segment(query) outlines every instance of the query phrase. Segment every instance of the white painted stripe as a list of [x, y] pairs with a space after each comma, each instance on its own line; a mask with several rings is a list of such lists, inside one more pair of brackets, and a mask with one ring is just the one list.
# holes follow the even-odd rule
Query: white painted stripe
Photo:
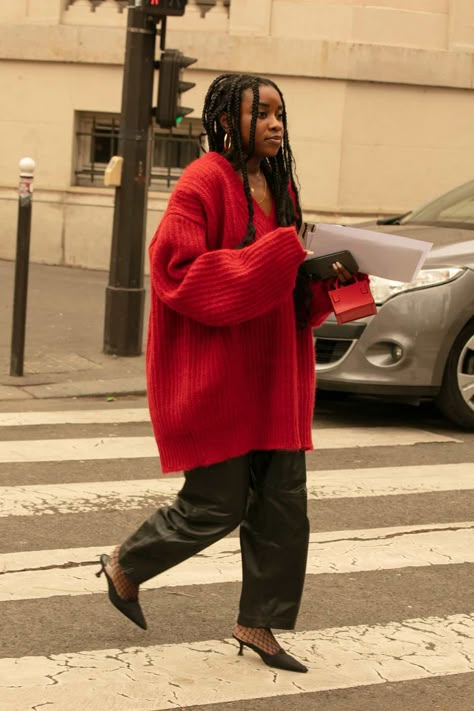
[[[0, 487], [0, 517], [95, 512], [107, 509], [126, 510], [162, 505], [171, 502], [184, 483], [184, 477], [171, 477], [167, 478], [96, 482], [87, 482], [51, 485], [37, 485]], [[448, 491], [474, 490], [474, 465], [470, 463], [457, 464], [427, 465], [346, 470], [308, 471], [308, 496], [309, 500], [348, 497], [365, 497]]]
[[104, 438], [90, 438], [11, 441], [0, 442], [0, 462], [11, 463], [28, 462], [65, 461], [115, 459], [127, 459], [157, 457], [158, 453], [154, 437], [106, 437]]
[[350, 427], [312, 429], [312, 436], [315, 449], [334, 449], [381, 446], [406, 446], [421, 443], [431, 443], [442, 442], [461, 443], [462, 440], [414, 428], [392, 427], [381, 426], [377, 427]]
[[0, 487], [0, 517], [79, 513], [109, 510], [128, 510], [146, 507], [152, 505], [163, 505], [172, 501], [184, 482], [184, 477], [171, 477], [164, 479], [154, 479], [96, 482], [87, 482], [37, 486], [37, 485]]
[[147, 408], [123, 408], [120, 409], [57, 411], [25, 412], [4, 412], [0, 413], [0, 427], [52, 425], [57, 424], [61, 425], [66, 424], [96, 424], [150, 422], [149, 412]]
[[[318, 449], [346, 447], [398, 445], [408, 445], [425, 442], [458, 442], [462, 440], [416, 429], [380, 426], [368, 428], [343, 428], [341, 437], [341, 428], [317, 428], [312, 431], [313, 439]], [[76, 424], [100, 424], [145, 423], [150, 422], [149, 408], [122, 408], [120, 409], [78, 410], [29, 412], [6, 412], [0, 413], [0, 427]]]
[[[0, 461], [5, 463], [113, 459], [129, 459], [158, 456], [154, 437], [112, 437], [92, 438], [0, 441]], [[438, 434], [415, 429], [380, 427], [376, 428], [333, 428], [314, 430], [315, 449], [337, 449], [355, 447], [394, 446], [405, 446], [420, 443], [431, 443], [440, 442], [447, 443], [462, 442], [460, 440]]]
[[213, 704], [308, 693], [469, 673], [474, 672], [474, 615], [458, 614], [445, 617], [416, 618], [382, 625], [364, 625], [282, 634], [278, 637], [288, 652], [308, 664], [309, 673], [297, 675], [266, 667], [254, 653], [247, 650], [243, 658], [237, 656], [237, 643], [230, 639], [118, 649], [108, 649], [53, 655], [0, 660], [0, 687], [3, 711], [47, 707], [51, 711], [101, 711], [108, 708], [117, 711], [156, 711], [198, 705]]
[[312, 472], [308, 479], [308, 493], [311, 498], [327, 498], [362, 497], [396, 495], [401, 495], [432, 492], [474, 490], [474, 464], [470, 462], [433, 465], [393, 466], [387, 467], [344, 470], [331, 470]]
[[[346, 573], [474, 562], [474, 521], [446, 524], [323, 532], [310, 535], [307, 574]], [[0, 555], [0, 601], [45, 598], [57, 595], [80, 595], [104, 592], [106, 582], [93, 576], [99, 565], [93, 565], [101, 552], [113, 548], [98, 546], [86, 548], [17, 552]], [[223, 539], [192, 558], [145, 583], [143, 589], [154, 589], [166, 586], [201, 585], [239, 581], [241, 577], [239, 539], [230, 537]]]

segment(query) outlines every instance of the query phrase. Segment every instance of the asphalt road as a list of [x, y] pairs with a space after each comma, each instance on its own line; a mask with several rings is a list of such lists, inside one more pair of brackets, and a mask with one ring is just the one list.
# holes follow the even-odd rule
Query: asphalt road
[[[146, 412], [144, 398], [60, 400], [4, 403], [0, 410], [0, 685], [3, 711], [25, 711], [46, 704], [54, 711], [112, 708], [116, 711], [156, 711], [167, 708], [207, 711], [299, 710], [358, 711], [472, 711], [474, 695], [474, 434], [455, 429], [430, 408], [320, 395], [314, 424], [316, 449], [307, 455], [311, 545], [305, 594], [295, 635], [282, 636], [285, 645], [307, 661], [311, 671], [307, 675], [273, 674], [250, 650], [241, 658], [229, 639], [240, 592], [237, 531], [228, 537], [221, 548], [173, 570], [142, 591], [141, 598], [151, 628], [145, 633], [132, 626], [107, 603], [102, 580], [95, 579], [97, 552], [109, 549], [135, 528], [154, 508], [172, 499], [181, 477], [161, 477], [158, 456], [140, 456], [140, 448], [152, 437], [149, 421], [129, 422], [130, 412]], [[111, 443], [129, 442], [129, 454], [100, 459], [100, 450]], [[14, 424], [14, 414], [34, 413], [29, 424]], [[59, 413], [59, 423], [48, 423], [47, 414]], [[38, 442], [46, 442], [47, 455], [39, 455]]]

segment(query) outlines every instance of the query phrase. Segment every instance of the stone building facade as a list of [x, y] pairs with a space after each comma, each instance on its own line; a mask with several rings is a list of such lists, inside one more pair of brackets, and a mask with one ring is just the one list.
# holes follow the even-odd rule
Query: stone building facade
[[[167, 45], [199, 60], [186, 71], [186, 78], [196, 83], [183, 102], [196, 110], [174, 133], [157, 131], [153, 148], [153, 171], [148, 211], [148, 240], [153, 234], [180, 169], [195, 155], [200, 113], [207, 85], [219, 72], [257, 72], [274, 78], [283, 91], [288, 109], [291, 141], [301, 185], [303, 210], [308, 219], [324, 221], [352, 221], [403, 211], [473, 177], [474, 125], [474, 3], [470, 0], [207, 0], [189, 0], [185, 16], [168, 20]], [[36, 160], [31, 257], [33, 261], [108, 269], [115, 192], [102, 184], [105, 163], [114, 152], [121, 100], [127, 0], [6, 0], [0, 4], [0, 94], [2, 98], [0, 169], [0, 258], [14, 259], [17, 207], [18, 161], [25, 155]]]

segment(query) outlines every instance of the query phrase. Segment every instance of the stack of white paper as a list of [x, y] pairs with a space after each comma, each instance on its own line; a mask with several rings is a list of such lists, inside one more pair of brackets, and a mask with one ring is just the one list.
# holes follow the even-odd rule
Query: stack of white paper
[[427, 242], [385, 233], [381, 233], [360, 228], [331, 224], [308, 224], [305, 234], [305, 248], [315, 253], [310, 258], [324, 255], [343, 250], [349, 250], [357, 261], [360, 271], [372, 275], [403, 282], [413, 281], [421, 268], [432, 245]]

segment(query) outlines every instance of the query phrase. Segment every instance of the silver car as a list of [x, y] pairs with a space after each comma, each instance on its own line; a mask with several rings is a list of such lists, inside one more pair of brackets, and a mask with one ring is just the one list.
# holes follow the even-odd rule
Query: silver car
[[474, 430], [474, 179], [418, 209], [403, 215], [357, 226], [379, 231], [381, 240], [385, 232], [432, 242], [434, 246], [416, 280], [410, 283], [393, 282], [376, 277], [371, 277], [371, 289], [378, 308], [378, 315], [339, 325], [331, 315], [322, 326], [314, 330], [317, 366], [318, 389], [373, 395], [402, 397], [412, 401], [434, 399], [445, 416], [462, 427]]

